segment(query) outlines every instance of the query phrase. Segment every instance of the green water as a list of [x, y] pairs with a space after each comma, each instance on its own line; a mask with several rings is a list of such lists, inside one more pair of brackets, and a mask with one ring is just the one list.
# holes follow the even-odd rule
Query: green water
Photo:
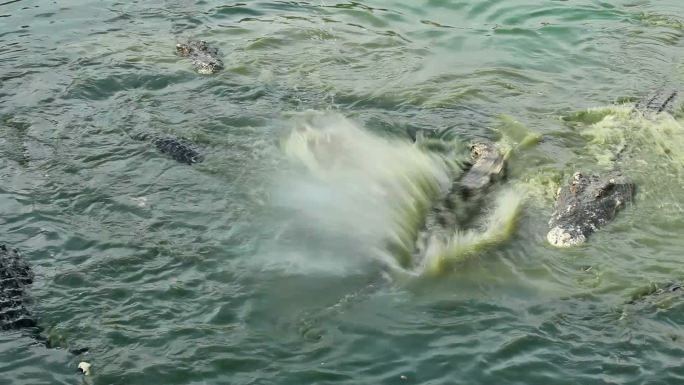
[[[663, 84], [684, 83], [684, 6], [680, 0], [558, 1], [505, 0], [333, 2], [329, 0], [226, 3], [217, 1], [47, 2], [19, 1], [0, 4], [0, 242], [19, 248], [34, 267], [33, 310], [58, 349], [47, 349], [18, 331], [0, 332], [0, 384], [626, 384], [676, 384], [684, 381], [684, 301], [676, 296], [666, 302], [624, 305], [636, 290], [683, 280], [684, 135], [681, 122], [670, 116], [640, 118], [610, 104], [643, 96]], [[384, 230], [412, 218], [387, 211], [402, 194], [371, 195], [392, 184], [383, 179], [354, 179], [342, 189], [290, 159], [282, 141], [308, 110], [338, 114], [384, 145], [416, 135], [464, 141], [487, 138], [515, 147], [515, 132], [530, 130], [544, 139], [511, 155], [510, 184], [523, 187], [527, 197], [510, 240], [481, 250], [437, 276], [397, 272]], [[625, 146], [620, 166], [638, 185], [637, 201], [582, 247], [561, 251], [544, 242], [555, 189], [577, 169], [610, 169], [610, 153]], [[202, 148], [207, 160], [194, 166], [178, 164], [132, 136], [140, 132], [187, 137]], [[174, 43], [189, 38], [202, 38], [220, 49], [227, 69], [211, 77], [193, 73], [190, 61], [174, 56]], [[79, 378], [75, 368], [82, 359], [93, 363], [93, 376]], [[399, 169], [407, 159], [377, 156]], [[88, 354], [72, 356], [66, 347], [90, 347]], [[360, 170], [374, 170], [356, 159]]]

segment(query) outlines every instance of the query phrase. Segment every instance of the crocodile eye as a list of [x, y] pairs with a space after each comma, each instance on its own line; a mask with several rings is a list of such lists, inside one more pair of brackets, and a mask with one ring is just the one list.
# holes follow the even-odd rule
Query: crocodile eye
[[179, 55], [184, 56], [188, 56], [190, 52], [190, 48], [185, 44], [180, 43], [176, 45], [176, 50]]
[[600, 188], [598, 192], [596, 194], [596, 198], [599, 198], [607, 196], [610, 192], [614, 190], [615, 186], [614, 180], [612, 178], [610, 181]]

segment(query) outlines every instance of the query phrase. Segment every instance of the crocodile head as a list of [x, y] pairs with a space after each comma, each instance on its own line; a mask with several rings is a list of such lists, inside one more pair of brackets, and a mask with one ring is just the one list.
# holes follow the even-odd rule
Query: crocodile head
[[223, 64], [221, 60], [208, 55], [204, 55], [193, 58], [193, 65], [196, 71], [201, 74], [211, 74], [215, 73], [219, 71], [223, 68]]
[[628, 202], [632, 201], [635, 191], [635, 185], [622, 175], [615, 172], [603, 177], [596, 175], [587, 176], [577, 171], [569, 184], [559, 189], [555, 210], [549, 222], [550, 230], [547, 235], [547, 240], [553, 245], [559, 247], [570, 247], [584, 243], [591, 234], [614, 219], [617, 214]]
[[213, 74], [223, 69], [223, 64], [217, 48], [211, 47], [203, 40], [197, 41], [189, 41], [185, 43], [180, 43], [176, 44], [176, 51], [179, 56], [184, 57], [188, 57], [192, 59], [193, 66], [198, 73], [203, 74]]
[[188, 44], [184, 43], [179, 43], [177, 44], [176, 45], [176, 52], [177, 52], [179, 56], [185, 57], [189, 56], [190, 53], [192, 48]]
[[189, 41], [186, 43], [180, 43], [176, 44], [176, 50], [179, 55], [185, 57], [189, 56], [192, 54], [196, 54], [200, 52], [208, 52], [209, 48], [206, 42], [202, 40], [197, 41]]

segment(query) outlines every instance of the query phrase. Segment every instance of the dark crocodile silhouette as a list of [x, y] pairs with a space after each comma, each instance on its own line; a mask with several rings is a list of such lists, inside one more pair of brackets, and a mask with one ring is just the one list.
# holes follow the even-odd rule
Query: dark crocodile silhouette
[[203, 161], [203, 156], [195, 149], [193, 145], [183, 139], [171, 137], [162, 137], [153, 139], [154, 144], [160, 152], [166, 154], [178, 162], [189, 164], [198, 163]]
[[144, 141], [151, 141], [160, 152], [167, 155], [178, 162], [190, 165], [195, 163], [199, 163], [203, 161], [204, 157], [195, 146], [189, 140], [168, 135], [164, 136], [156, 136], [144, 133], [133, 134], [133, 139]]
[[639, 111], [643, 113], [649, 112], [656, 113], [664, 112], [666, 111], [672, 113], [676, 105], [678, 94], [679, 93], [675, 90], [666, 89], [668, 90], [660, 90], [637, 102], [635, 106], [635, 111]]
[[37, 328], [37, 323], [28, 306], [30, 302], [30, 298], [28, 290], [33, 281], [34, 276], [31, 268], [20, 255], [17, 250], [8, 248], [4, 245], [0, 245], [0, 330], [4, 330], [26, 328]]
[[[33, 339], [38, 343], [48, 348], [54, 347], [44, 332], [43, 328], [39, 326], [36, 318], [30, 308], [32, 300], [29, 290], [34, 278], [34, 274], [30, 266], [16, 249], [9, 248], [5, 245], [0, 244], [0, 330], [6, 331], [13, 330], [23, 330], [25, 334]], [[67, 350], [72, 354], [77, 355], [87, 352], [90, 348], [80, 347]]]
[[[579, 245], [587, 241], [588, 237], [602, 227], [613, 220], [621, 209], [634, 198], [636, 187], [630, 180], [619, 172], [614, 170], [603, 175], [595, 174], [586, 175], [581, 172], [576, 172], [568, 185], [563, 186], [559, 190], [555, 209], [549, 221], [550, 230], [547, 234], [547, 239], [550, 244], [559, 247], [567, 247]], [[649, 114], [675, 111], [678, 91], [662, 89], [636, 103], [634, 107], [634, 113]], [[616, 161], [622, 155], [622, 151], [616, 155]]]
[[189, 57], [192, 61], [193, 66], [196, 71], [201, 74], [213, 74], [223, 69], [223, 62], [220, 57], [217, 49], [209, 46], [205, 41], [200, 40], [198, 41], [189, 41], [186, 43], [178, 43], [176, 46], [176, 52], [183, 57]]

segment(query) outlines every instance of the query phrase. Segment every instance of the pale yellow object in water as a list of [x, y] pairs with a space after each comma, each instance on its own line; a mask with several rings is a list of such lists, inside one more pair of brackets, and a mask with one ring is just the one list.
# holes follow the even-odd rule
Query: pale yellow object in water
[[79, 363], [78, 368], [80, 372], [87, 376], [91, 374], [91, 364], [87, 362], [84, 361]]

